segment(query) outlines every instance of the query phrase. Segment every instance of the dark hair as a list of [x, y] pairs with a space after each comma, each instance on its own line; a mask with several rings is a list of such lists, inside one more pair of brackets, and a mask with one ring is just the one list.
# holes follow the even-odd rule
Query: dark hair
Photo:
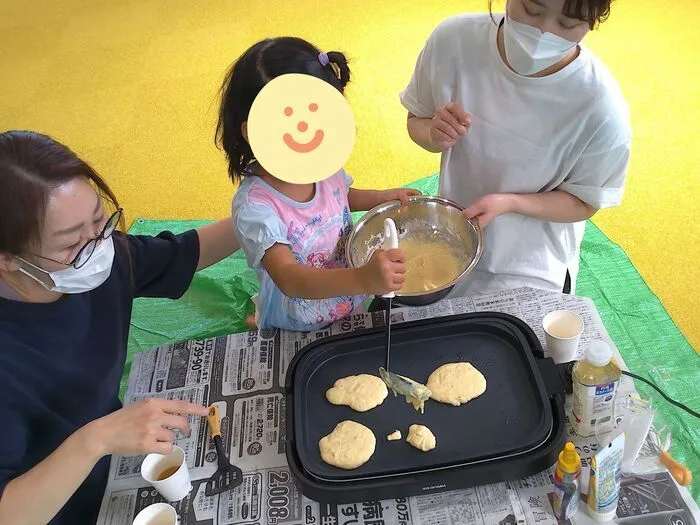
[[0, 251], [16, 255], [26, 253], [34, 245], [39, 242], [44, 223], [47, 202], [51, 190], [74, 179], [81, 177], [87, 178], [101, 196], [118, 207], [118, 202], [113, 192], [97, 172], [67, 147], [48, 136], [31, 131], [18, 131], [14, 130], [0, 133]]
[[345, 87], [350, 80], [350, 71], [346, 57], [341, 52], [328, 52], [329, 65], [323, 66], [319, 60], [320, 50], [305, 40], [294, 37], [279, 37], [258, 42], [242, 54], [230, 69], [221, 88], [222, 98], [215, 139], [220, 148], [225, 152], [228, 162], [228, 174], [235, 182], [242, 177], [245, 169], [254, 158], [252, 150], [242, 134], [242, 125], [247, 119], [254, 100], [265, 85], [271, 80], [281, 75], [294, 73], [311, 75], [327, 82], [343, 93]]
[[[613, 0], [565, 0], [562, 11], [565, 17], [584, 21], [588, 23], [591, 30], [595, 29], [599, 24], [607, 20], [610, 14], [611, 5]], [[489, 0], [489, 12], [492, 12], [492, 6], [493, 0]]]

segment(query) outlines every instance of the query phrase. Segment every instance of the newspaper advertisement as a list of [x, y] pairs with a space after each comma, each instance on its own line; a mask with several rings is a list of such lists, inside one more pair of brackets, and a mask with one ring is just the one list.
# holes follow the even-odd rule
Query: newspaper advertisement
[[[204, 485], [217, 469], [216, 451], [204, 419], [193, 418], [189, 435], [177, 435], [176, 444], [185, 450], [194, 490], [183, 500], [172, 504], [180, 518], [180, 525], [447, 525], [475, 524], [494, 525], [559, 525], [552, 510], [553, 468], [525, 479], [448, 492], [439, 492], [410, 497], [335, 505], [310, 500], [299, 492], [287, 464], [285, 453], [285, 382], [289, 365], [296, 353], [320, 338], [385, 325], [385, 312], [356, 313], [319, 332], [305, 333], [266, 330], [167, 345], [135, 355], [124, 404], [150, 397], [186, 400], [203, 405], [217, 405], [220, 411], [223, 441], [231, 462], [243, 470], [243, 483], [232, 490], [207, 498]], [[612, 344], [590, 299], [525, 288], [480, 297], [448, 299], [428, 306], [392, 309], [392, 322], [399, 323], [481, 311], [503, 312], [516, 316], [530, 325], [544, 346], [543, 317], [552, 310], [567, 309], [581, 315], [585, 327], [579, 347], [580, 354], [593, 339], [603, 339]], [[637, 478], [623, 478], [616, 522], [622, 525], [700, 525], [700, 511], [687, 490], [677, 485], [668, 473], [659, 466], [659, 472]], [[165, 500], [139, 476], [142, 457], [123, 458], [115, 455], [111, 462], [109, 478], [97, 525], [129, 525], [142, 508]], [[595, 437], [582, 438], [569, 431], [569, 438], [574, 442], [583, 462], [582, 485], [585, 493], [590, 458], [598, 451]], [[589, 525], [595, 523], [586, 515], [584, 493], [578, 514], [564, 525]], [[634, 393], [632, 381], [623, 376], [619, 394]], [[623, 360], [615, 349], [615, 357], [624, 368]]]

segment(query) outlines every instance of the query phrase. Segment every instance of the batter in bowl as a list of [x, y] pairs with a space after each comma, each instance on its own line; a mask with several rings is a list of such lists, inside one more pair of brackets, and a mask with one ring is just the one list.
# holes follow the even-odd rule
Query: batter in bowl
[[416, 293], [430, 291], [443, 286], [457, 278], [464, 268], [464, 264], [456, 257], [454, 251], [446, 242], [434, 241], [428, 242], [413, 238], [400, 241], [399, 248], [404, 252], [406, 272], [404, 285], [401, 289], [401, 293]]

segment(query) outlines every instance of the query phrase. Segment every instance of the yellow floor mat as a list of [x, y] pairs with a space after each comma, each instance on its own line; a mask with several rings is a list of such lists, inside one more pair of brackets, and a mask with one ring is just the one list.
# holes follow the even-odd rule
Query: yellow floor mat
[[[0, 129], [31, 128], [57, 136], [94, 164], [111, 183], [131, 218], [212, 218], [226, 216], [233, 189], [227, 178], [223, 157], [212, 144], [218, 88], [227, 67], [249, 44], [264, 37], [291, 34], [309, 39], [326, 50], [341, 49], [352, 58], [353, 82], [347, 92], [358, 122], [358, 143], [348, 166], [359, 187], [398, 185], [434, 172], [439, 157], [423, 152], [408, 139], [398, 94], [408, 81], [418, 53], [431, 30], [443, 19], [458, 12], [485, 10], [487, 0], [298, 0], [210, 0], [201, 3], [178, 0], [36, 0], [32, 2], [0, 1]], [[621, 244], [696, 349], [700, 348], [700, 298], [698, 294], [700, 246], [700, 188], [699, 71], [698, 66], [700, 3], [695, 0], [675, 0], [662, 6], [656, 0], [616, 0], [610, 21], [586, 41], [609, 66], [620, 82], [632, 108], [635, 137], [633, 158], [624, 206], [599, 214], [594, 221], [613, 239]]]

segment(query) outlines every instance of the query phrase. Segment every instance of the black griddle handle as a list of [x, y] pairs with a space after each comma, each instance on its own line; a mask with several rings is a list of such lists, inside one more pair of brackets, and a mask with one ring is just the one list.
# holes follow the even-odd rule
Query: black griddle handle
[[572, 362], [563, 363], [556, 365], [563, 382], [565, 386], [565, 393], [569, 395], [573, 394], [573, 368], [577, 361], [570, 361]]
[[548, 395], [551, 397], [572, 392], [572, 385], [570, 373], [567, 377], [567, 367], [568, 363], [558, 365], [550, 358], [537, 359], [537, 364], [546, 387]]

